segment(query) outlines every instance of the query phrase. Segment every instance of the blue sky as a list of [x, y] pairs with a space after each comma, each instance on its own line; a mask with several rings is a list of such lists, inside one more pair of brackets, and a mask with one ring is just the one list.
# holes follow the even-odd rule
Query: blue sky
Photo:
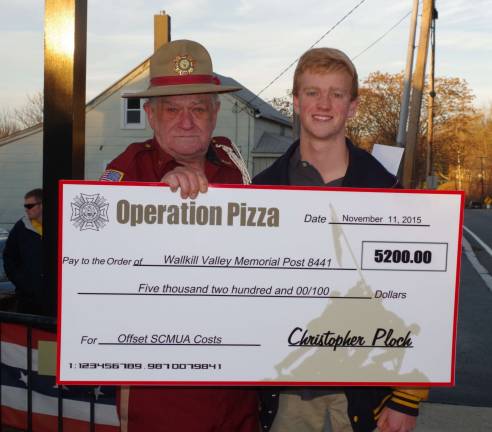
[[[164, 9], [172, 16], [172, 39], [185, 38], [197, 40], [206, 46], [210, 52], [217, 72], [234, 78], [255, 93], [261, 90], [317, 40], [361, 0], [224, 0], [88, 0], [87, 98], [91, 99], [120, 78], [153, 52], [153, 15]], [[441, 76], [454, 76], [466, 79], [477, 97], [476, 106], [492, 104], [492, 0], [436, 0], [438, 10], [436, 75]], [[42, 89], [43, 71], [43, 26], [44, 0], [0, 0], [0, 57], [2, 65], [0, 72], [0, 102], [2, 107], [17, 107], [25, 101], [26, 96]], [[335, 46], [353, 57], [360, 53], [411, 10], [413, 0], [367, 0], [316, 46]], [[368, 51], [354, 60], [362, 80], [372, 71], [397, 72], [404, 70], [410, 21], [408, 16], [395, 29]], [[285, 75], [266, 90], [262, 95], [265, 99], [283, 95], [291, 87], [292, 67]]]

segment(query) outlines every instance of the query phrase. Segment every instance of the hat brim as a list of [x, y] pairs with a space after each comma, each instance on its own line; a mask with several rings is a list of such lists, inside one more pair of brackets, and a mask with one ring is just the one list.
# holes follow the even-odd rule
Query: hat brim
[[134, 93], [126, 93], [121, 96], [124, 98], [132, 98], [139, 97], [146, 98], [151, 97], [180, 95], [197, 94], [224, 93], [232, 92], [241, 90], [240, 87], [209, 84], [188, 84], [184, 85], [179, 85], [156, 86], [151, 87], [145, 91]]

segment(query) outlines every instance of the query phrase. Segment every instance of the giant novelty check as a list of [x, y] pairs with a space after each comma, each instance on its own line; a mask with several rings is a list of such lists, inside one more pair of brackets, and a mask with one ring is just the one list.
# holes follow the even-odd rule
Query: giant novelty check
[[254, 385], [292, 384], [377, 385], [386, 384], [441, 385], [454, 383], [456, 324], [463, 196], [460, 192], [429, 192], [415, 191], [245, 187], [217, 186], [193, 200], [183, 200], [164, 185], [64, 181], [61, 185], [60, 226], [60, 301], [58, 379], [62, 383], [156, 383], [191, 385], [249, 384]]

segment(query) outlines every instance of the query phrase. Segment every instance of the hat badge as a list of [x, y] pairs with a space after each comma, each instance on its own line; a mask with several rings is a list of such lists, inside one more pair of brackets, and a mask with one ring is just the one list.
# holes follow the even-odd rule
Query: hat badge
[[174, 59], [174, 63], [175, 67], [174, 70], [180, 75], [187, 75], [193, 73], [195, 66], [195, 60], [189, 55], [179, 55]]

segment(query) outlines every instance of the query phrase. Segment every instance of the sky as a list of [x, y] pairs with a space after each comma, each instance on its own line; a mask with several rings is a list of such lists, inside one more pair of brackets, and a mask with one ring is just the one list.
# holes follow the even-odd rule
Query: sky
[[[361, 53], [412, 10], [412, 0], [208, 0], [88, 0], [87, 71], [87, 100], [91, 99], [107, 88], [153, 53], [153, 15], [164, 9], [171, 17], [171, 39], [188, 38], [202, 43], [211, 54], [216, 72], [233, 78], [256, 94], [269, 85], [274, 79], [326, 33], [353, 8], [359, 5], [348, 17], [325, 36], [316, 46], [329, 46], [341, 49], [354, 59], [361, 81], [374, 71], [396, 73], [405, 70], [410, 23], [410, 14], [387, 35], [361, 55]], [[436, 27], [436, 76], [465, 78], [476, 97], [475, 103], [478, 108], [492, 105], [492, 0], [436, 0], [439, 17]], [[0, 108], [15, 108], [25, 103], [27, 97], [43, 89], [43, 34], [44, 0], [0, 0]], [[266, 100], [276, 96], [284, 96], [291, 87], [293, 71], [293, 66], [260, 95]]]

